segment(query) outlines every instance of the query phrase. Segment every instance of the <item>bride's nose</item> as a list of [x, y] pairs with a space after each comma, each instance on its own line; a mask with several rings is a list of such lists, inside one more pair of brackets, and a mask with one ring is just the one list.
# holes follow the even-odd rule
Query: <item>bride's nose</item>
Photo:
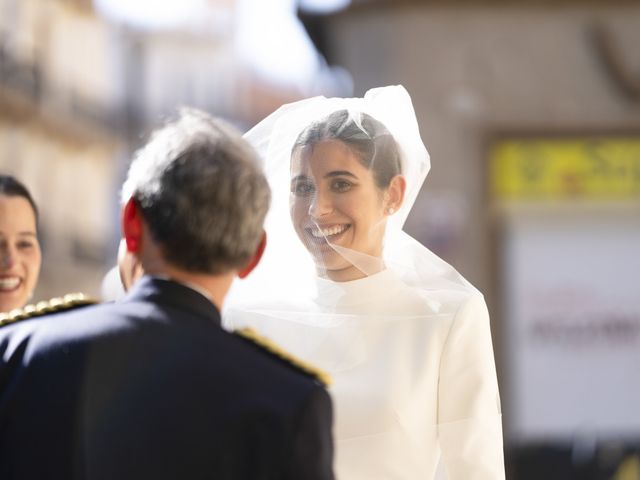
[[330, 195], [317, 190], [313, 195], [310, 202], [309, 211], [309, 215], [314, 218], [319, 218], [332, 212], [333, 210], [333, 205], [331, 200]]

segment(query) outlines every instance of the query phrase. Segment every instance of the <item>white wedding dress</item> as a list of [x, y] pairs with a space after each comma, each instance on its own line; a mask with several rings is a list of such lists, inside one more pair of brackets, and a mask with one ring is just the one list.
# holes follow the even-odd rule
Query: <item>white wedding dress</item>
[[[293, 306], [286, 311], [273, 310], [267, 305], [228, 311], [225, 322], [229, 329], [251, 326], [295, 355], [327, 371], [334, 379], [330, 389], [335, 409], [334, 434], [336, 445], [335, 471], [338, 480], [388, 480], [433, 479], [442, 451], [445, 468], [451, 480], [492, 480], [504, 478], [500, 408], [487, 311], [482, 295], [442, 290], [423, 294], [405, 285], [390, 269], [362, 279], [341, 284], [318, 278], [318, 295], [313, 304]], [[330, 309], [333, 314], [321, 314]]]

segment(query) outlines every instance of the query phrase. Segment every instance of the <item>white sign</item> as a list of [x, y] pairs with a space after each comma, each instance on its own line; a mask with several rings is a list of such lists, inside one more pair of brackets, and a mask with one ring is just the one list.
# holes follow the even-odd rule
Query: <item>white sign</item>
[[508, 433], [513, 441], [568, 440], [583, 436], [603, 438], [637, 437], [640, 430], [640, 214], [634, 215], [597, 212], [587, 215], [573, 215], [566, 212], [556, 214], [511, 216], [503, 245], [503, 279], [505, 287], [504, 323], [506, 331], [508, 390]]

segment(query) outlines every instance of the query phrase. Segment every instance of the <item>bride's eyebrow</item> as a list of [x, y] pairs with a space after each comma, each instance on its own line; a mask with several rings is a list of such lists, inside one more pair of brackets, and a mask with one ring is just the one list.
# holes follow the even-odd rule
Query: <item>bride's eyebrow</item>
[[351, 177], [355, 179], [359, 179], [356, 175], [351, 172], [342, 170], [337, 170], [339, 171], [331, 171], [327, 173], [324, 177], [325, 178], [329, 178], [341, 176], [346, 176]]

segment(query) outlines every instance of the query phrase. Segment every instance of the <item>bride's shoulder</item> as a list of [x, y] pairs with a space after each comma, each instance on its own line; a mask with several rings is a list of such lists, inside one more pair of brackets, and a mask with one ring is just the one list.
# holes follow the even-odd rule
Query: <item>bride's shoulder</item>
[[459, 312], [467, 310], [474, 310], [485, 306], [483, 294], [475, 290], [463, 289], [433, 289], [426, 287], [421, 288], [415, 287], [409, 287], [395, 292], [396, 305], [400, 305], [404, 309], [427, 315], [433, 315], [455, 317]]

